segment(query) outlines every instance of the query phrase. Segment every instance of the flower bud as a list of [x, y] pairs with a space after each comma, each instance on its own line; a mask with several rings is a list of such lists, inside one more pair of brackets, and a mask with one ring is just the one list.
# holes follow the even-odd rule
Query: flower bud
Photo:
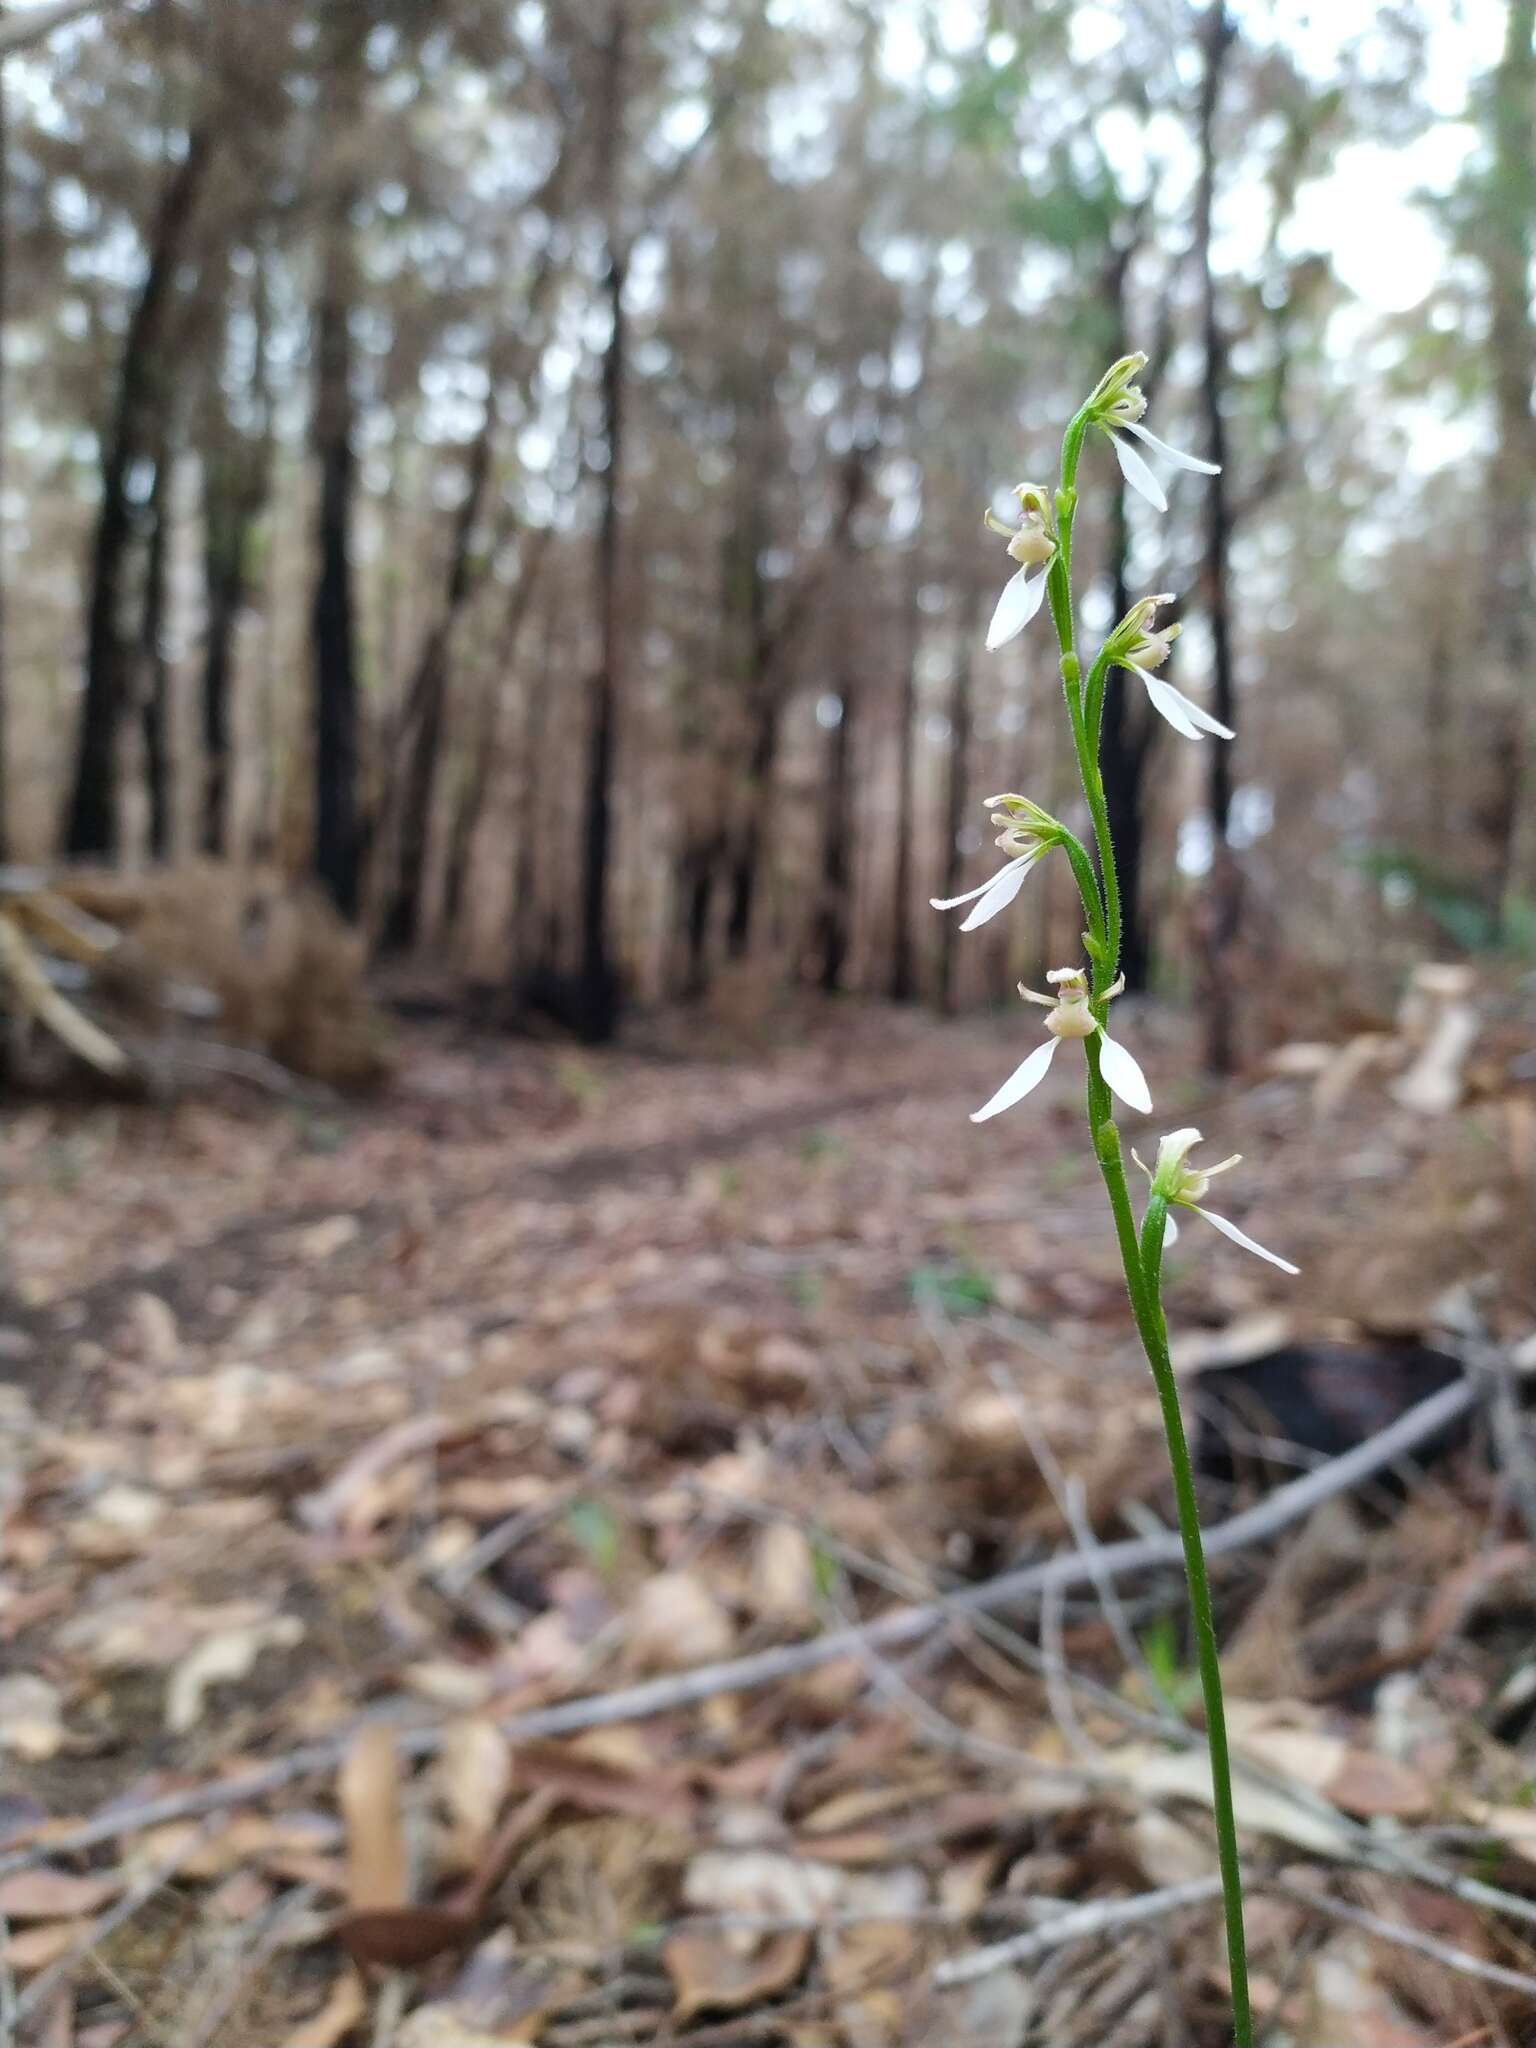
[[1142, 598], [1133, 604], [1110, 635], [1107, 646], [1111, 661], [1121, 666], [1155, 670], [1166, 662], [1172, 643], [1183, 629], [1177, 620], [1158, 630], [1151, 627], [1152, 617], [1158, 608], [1173, 601], [1173, 593], [1161, 593]]
[[1012, 857], [1042, 853], [1060, 842], [1065, 829], [1055, 818], [1030, 800], [1015, 793], [1002, 793], [985, 800], [993, 825], [1000, 828], [995, 842], [998, 848]]
[[1089, 417], [1101, 424], [1116, 423], [1127, 424], [1139, 421], [1146, 409], [1146, 400], [1134, 381], [1149, 359], [1139, 351], [1119, 359], [1103, 376], [1088, 400]]

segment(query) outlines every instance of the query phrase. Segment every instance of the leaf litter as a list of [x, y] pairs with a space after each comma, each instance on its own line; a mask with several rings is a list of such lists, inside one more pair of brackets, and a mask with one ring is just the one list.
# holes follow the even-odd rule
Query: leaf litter
[[[399, 2048], [663, 2041], [869, 2048], [924, 2042], [1160, 2045], [1171, 1994], [1194, 2048], [1220, 2040], [1219, 1927], [1210, 1906], [1157, 1909], [1215, 1869], [1176, 1577], [1164, 1570], [949, 1624], [906, 1648], [859, 1648], [751, 1688], [692, 1677], [936, 1599], [1052, 1554], [1144, 1536], [1169, 1522], [1154, 1404], [1135, 1367], [1092, 1184], [1045, 1168], [959, 1113], [997, 1057], [990, 1026], [946, 1026], [940, 1087], [933, 1025], [881, 1015], [746, 1064], [615, 1054], [597, 1098], [549, 1051], [416, 1033], [393, 1091], [317, 1142], [302, 1115], [215, 1095], [169, 1109], [29, 1106], [11, 1133], [13, 1377], [1, 1415], [0, 1905], [21, 1997], [47, 1974], [58, 2037], [341, 2048], [389, 2034]], [[1499, 1977], [1536, 1970], [1536, 1695], [1525, 1475], [1479, 1426], [1394, 1488], [1372, 1479], [1234, 1553], [1219, 1572], [1261, 2010], [1296, 2048], [1450, 2039], [1536, 2010]], [[1529, 1102], [1487, 1049], [1429, 1030], [1433, 1061], [1309, 1051], [1200, 1111], [1263, 1149], [1252, 1198], [1309, 1272], [1302, 1304], [1224, 1253], [1169, 1261], [1188, 1400], [1249, 1359], [1401, 1338], [1512, 1358], [1531, 1337]], [[648, 1710], [530, 1740], [519, 1717], [640, 1687]], [[1206, 1491], [1208, 1521], [1251, 1505], [1274, 1482], [1249, 1444]], [[1027, 1936], [1036, 1959], [948, 1985], [942, 1965]], [[1053, 1918], [1101, 1907], [1103, 1934], [1050, 1944]], [[1331, 1172], [1319, 1185], [1314, 1122], [1325, 1081]], [[270, 1790], [220, 1807], [220, 1789], [266, 1768]]]

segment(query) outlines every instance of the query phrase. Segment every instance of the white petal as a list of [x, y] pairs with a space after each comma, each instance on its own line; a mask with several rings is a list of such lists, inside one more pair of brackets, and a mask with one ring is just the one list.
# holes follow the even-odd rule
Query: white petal
[[1229, 740], [1236, 738], [1233, 732], [1169, 683], [1140, 669], [1135, 669], [1146, 686], [1155, 706], [1165, 718], [1188, 736], [1198, 738], [1204, 732]]
[[1011, 904], [1017, 895], [1025, 878], [1037, 862], [1038, 856], [1022, 856], [995, 877], [992, 885], [963, 921], [960, 928], [963, 932], [978, 928]]
[[1038, 611], [1045, 593], [1046, 571], [1022, 568], [1005, 584], [988, 629], [985, 645], [989, 651], [996, 649], [1017, 635]]
[[1129, 1106], [1144, 1114], [1150, 1114], [1153, 1105], [1145, 1078], [1136, 1060], [1122, 1045], [1112, 1039], [1101, 1025], [1099, 1029], [1100, 1072], [1106, 1083]]
[[1300, 1268], [1263, 1247], [1227, 1219], [1206, 1209], [1192, 1205], [1197, 1213], [1231, 1241], [1289, 1274], [1298, 1275]]
[[1123, 476], [1127, 484], [1150, 502], [1159, 511], [1167, 511], [1167, 499], [1155, 476], [1143, 459], [1116, 433], [1111, 433], [1110, 439]]
[[1189, 471], [1211, 475], [1220, 474], [1220, 466], [1190, 455], [1175, 449], [1138, 423], [1125, 423], [1124, 430], [1136, 435], [1143, 443], [1151, 447], [1177, 467]]
[[1179, 1236], [1179, 1226], [1174, 1216], [1171, 1212], [1166, 1216], [1163, 1241], [1165, 1249], [1171, 1247], [1177, 1243]]
[[930, 907], [940, 911], [946, 911], [974, 901], [978, 898], [986, 895], [1013, 868], [1018, 867], [1032, 859], [1029, 853], [1017, 856], [997, 873], [989, 877], [973, 889], [950, 899], [930, 899]]
[[987, 1103], [971, 1116], [970, 1121], [980, 1123], [1010, 1107], [1034, 1089], [1045, 1077], [1059, 1042], [1055, 1037], [1049, 1037], [1028, 1056]]

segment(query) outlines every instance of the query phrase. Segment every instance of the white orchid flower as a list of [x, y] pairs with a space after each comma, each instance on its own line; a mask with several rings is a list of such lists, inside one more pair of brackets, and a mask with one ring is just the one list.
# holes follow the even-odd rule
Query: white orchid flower
[[[1051, 970], [1047, 977], [1057, 992], [1045, 995], [1020, 986], [1020, 995], [1027, 1001], [1045, 1006], [1050, 1012], [1044, 1023], [1048, 1039], [1027, 1057], [981, 1109], [971, 1115], [971, 1121], [979, 1123], [999, 1114], [1033, 1091], [1046, 1076], [1060, 1043], [1066, 1039], [1085, 1041], [1097, 1035], [1099, 1042], [1099, 1069], [1104, 1080], [1120, 1099], [1143, 1115], [1151, 1112], [1151, 1098], [1143, 1073], [1132, 1055], [1108, 1034], [1091, 1012], [1088, 974], [1081, 968]], [[1116, 997], [1124, 988], [1123, 975], [1106, 992], [1106, 999]]]
[[1137, 675], [1156, 711], [1183, 736], [1198, 740], [1208, 733], [1231, 741], [1236, 734], [1175, 687], [1152, 673], [1166, 662], [1174, 639], [1183, 630], [1177, 621], [1154, 631], [1150, 619], [1157, 608], [1173, 601], [1171, 592], [1145, 597], [1134, 604], [1112, 634], [1109, 644], [1110, 661]]
[[[1165, 1136], [1159, 1143], [1155, 1167], [1150, 1170], [1133, 1150], [1132, 1157], [1149, 1179], [1153, 1189], [1170, 1205], [1190, 1209], [1232, 1242], [1290, 1275], [1298, 1275], [1300, 1268], [1255, 1241], [1225, 1217], [1201, 1206], [1211, 1178], [1241, 1163], [1239, 1154], [1202, 1169], [1187, 1164], [1187, 1154], [1202, 1138], [1199, 1130], [1188, 1126]], [[1177, 1235], [1176, 1225], [1170, 1215], [1164, 1241], [1172, 1243]]]
[[979, 886], [952, 899], [930, 899], [931, 908], [943, 911], [974, 904], [959, 929], [970, 932], [992, 919], [1013, 902], [1029, 873], [1060, 839], [1063, 829], [1056, 819], [1029, 800], [1012, 792], [986, 798], [993, 824], [1000, 828], [995, 844], [1011, 856], [1003, 868]]
[[985, 645], [993, 651], [1015, 637], [1036, 614], [1044, 600], [1048, 570], [1056, 554], [1056, 542], [1050, 530], [1050, 497], [1045, 487], [1025, 482], [1013, 487], [1021, 509], [1021, 524], [1016, 528], [1008, 526], [987, 509], [983, 517], [988, 529], [1007, 538], [1007, 555], [1021, 566], [1005, 585], [989, 625]]
[[1220, 466], [1175, 449], [1140, 424], [1147, 401], [1133, 380], [1146, 365], [1146, 354], [1138, 352], [1123, 358], [1109, 369], [1092, 396], [1093, 418], [1109, 438], [1125, 481], [1159, 511], [1167, 511], [1167, 496], [1147, 462], [1129, 443], [1126, 436], [1133, 436], [1177, 468], [1208, 475], [1218, 474]]

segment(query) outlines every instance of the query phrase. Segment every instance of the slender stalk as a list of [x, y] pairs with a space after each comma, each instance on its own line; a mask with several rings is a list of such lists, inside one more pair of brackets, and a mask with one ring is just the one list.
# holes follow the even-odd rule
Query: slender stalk
[[1161, 1262], [1166, 1219], [1166, 1201], [1154, 1192], [1148, 1203], [1141, 1235], [1141, 1260], [1146, 1315], [1138, 1317], [1138, 1328], [1155, 1381], [1170, 1460], [1206, 1721], [1230, 1971], [1235, 2035], [1239, 2048], [1250, 2048], [1252, 2030], [1243, 1915], [1243, 1889], [1237, 1842], [1230, 1757], [1218, 1645], [1193, 1471], [1160, 1298]]
[[[1243, 1916], [1243, 1899], [1219, 1653], [1192, 1466], [1168, 1344], [1160, 1291], [1166, 1200], [1154, 1191], [1138, 1238], [1110, 1091], [1101, 1074], [1098, 1037], [1085, 1041], [1089, 1074], [1087, 1100], [1091, 1137], [1111, 1207], [1132, 1313], [1156, 1386], [1172, 1474], [1207, 1730], [1228, 1953], [1235, 2048], [1252, 2048], [1253, 2037]], [[1075, 475], [1088, 420], [1086, 409], [1073, 418], [1064, 439], [1057, 499], [1057, 554], [1048, 572], [1047, 593], [1060, 647], [1063, 684], [1083, 791], [1091, 817], [1099, 860], [1097, 877], [1077, 840], [1067, 847], [1091, 938], [1093, 1014], [1102, 1025], [1119, 964], [1122, 936], [1121, 905], [1106, 798], [1098, 757], [1103, 702], [1110, 664], [1102, 650], [1084, 682], [1075, 644], [1071, 586], [1072, 533], [1077, 503]]]

